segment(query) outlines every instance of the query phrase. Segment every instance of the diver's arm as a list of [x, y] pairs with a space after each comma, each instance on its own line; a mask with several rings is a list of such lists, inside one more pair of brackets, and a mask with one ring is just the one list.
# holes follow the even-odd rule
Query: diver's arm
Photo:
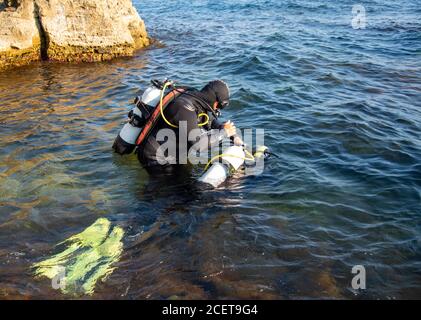
[[228, 137], [225, 131], [226, 130], [212, 129], [211, 130], [203, 132], [201, 135], [196, 138], [196, 142], [191, 146], [191, 151], [197, 151], [202, 152], [207, 150], [219, 144], [223, 139]]
[[[208, 131], [203, 131], [198, 125], [198, 121], [197, 114], [194, 107], [191, 105], [184, 103], [183, 105], [179, 105], [177, 109], [177, 114], [175, 118], [179, 121], [186, 121], [189, 148], [193, 151], [198, 151], [200, 152], [205, 151], [214, 146], [219, 144], [225, 137], [227, 137], [225, 130], [219, 130], [223, 127], [217, 127]], [[215, 124], [216, 127], [218, 124], [213, 121], [212, 126]]]
[[197, 115], [192, 106], [184, 105], [178, 109], [178, 119], [187, 122], [187, 132], [189, 140], [189, 145], [193, 151], [197, 151], [202, 152], [207, 150], [219, 144], [225, 138], [235, 135], [236, 131], [235, 125], [229, 121], [221, 125], [215, 118], [212, 122], [211, 126], [211, 130], [203, 132], [198, 125], [197, 119]]
[[201, 152], [211, 148], [219, 144], [220, 144], [223, 139], [228, 137], [227, 132], [223, 129], [224, 125], [215, 118], [214, 118], [211, 123], [211, 130], [203, 132], [199, 139], [198, 138], [199, 141], [197, 145], [197, 150]]
[[214, 120], [213, 118], [211, 125], [211, 129], [221, 129], [223, 128], [223, 124], [215, 118]]
[[[236, 128], [234, 124], [229, 121], [223, 125], [223, 129], [212, 129], [208, 131], [203, 132], [196, 137], [196, 143], [191, 147], [192, 151], [197, 151], [201, 152], [211, 148], [221, 143], [224, 138], [233, 137], [235, 142], [237, 136], [236, 133]], [[241, 141], [240, 145], [243, 143]]]
[[224, 129], [226, 132], [227, 136], [231, 137], [234, 139], [236, 135], [236, 127], [234, 123], [230, 120], [229, 120], [226, 122], [222, 123], [220, 122], [215, 118], [212, 122], [211, 124], [211, 128], [214, 129], [220, 129], [220, 130]]

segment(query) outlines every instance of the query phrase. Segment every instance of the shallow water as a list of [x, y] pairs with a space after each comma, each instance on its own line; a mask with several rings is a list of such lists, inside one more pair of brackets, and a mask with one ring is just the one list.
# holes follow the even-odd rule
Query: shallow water
[[[49, 278], [36, 278], [32, 266], [60, 252], [59, 243], [82, 232], [101, 217], [124, 230], [122, 253], [111, 274], [96, 284], [94, 294], [76, 297], [161, 299], [196, 298], [386, 298], [421, 298], [420, 200], [421, 196], [421, 7], [417, 1], [364, 1], [367, 17], [367, 29], [354, 30], [351, 25], [353, 3], [349, 1], [231, 1], [178, 1], [134, 1], [151, 34], [162, 43], [129, 58], [105, 63], [70, 65], [43, 62], [0, 74], [0, 297], [5, 298], [66, 298], [75, 296], [52, 288]], [[133, 97], [153, 79], [167, 77], [198, 87], [215, 78], [223, 78], [230, 84], [233, 94], [231, 106], [223, 115], [242, 128], [265, 128], [265, 141], [280, 157], [268, 160], [264, 173], [256, 177], [236, 177], [216, 191], [202, 192], [193, 182], [195, 176], [164, 177], [152, 180], [140, 167], [135, 156], [122, 158], [112, 153], [111, 145], [123, 122]], [[352, 268], [356, 265], [366, 266], [367, 290], [357, 291], [351, 288]]]

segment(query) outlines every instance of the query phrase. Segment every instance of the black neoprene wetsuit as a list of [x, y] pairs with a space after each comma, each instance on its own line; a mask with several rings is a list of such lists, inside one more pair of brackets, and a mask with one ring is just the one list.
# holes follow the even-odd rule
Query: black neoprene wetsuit
[[[175, 164], [179, 164], [179, 146], [182, 142], [180, 133], [183, 127], [187, 129], [187, 137], [194, 129], [201, 130], [201, 137], [206, 136], [206, 139], [199, 138], [195, 141], [189, 141], [187, 138], [187, 149], [191, 151], [192, 147], [199, 151], [204, 151], [217, 144], [226, 136], [225, 131], [221, 130], [221, 125], [209, 110], [205, 107], [205, 103], [210, 106], [213, 106], [216, 100], [215, 94], [211, 91], [198, 91], [189, 89], [187, 93], [182, 93], [173, 100], [166, 108], [164, 112], [165, 118], [172, 124], [179, 126], [179, 128], [172, 127], [166, 123], [162, 117], [158, 121], [146, 140], [138, 150], [138, 159], [145, 168], [158, 167], [167, 167]], [[176, 146], [177, 152], [176, 157], [168, 157], [168, 155], [157, 152], [161, 144], [171, 142]], [[159, 141], [159, 131], [162, 129], [169, 129], [174, 132], [175, 142], [169, 135], [167, 140], [163, 141]], [[199, 123], [203, 122], [205, 117], [198, 118], [199, 113], [205, 113], [209, 116], [209, 120], [208, 124], [199, 127]]]

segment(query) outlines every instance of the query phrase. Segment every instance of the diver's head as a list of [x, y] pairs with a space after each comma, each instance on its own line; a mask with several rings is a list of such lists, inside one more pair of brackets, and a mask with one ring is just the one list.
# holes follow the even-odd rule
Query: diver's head
[[212, 97], [212, 108], [215, 110], [222, 109], [229, 105], [230, 92], [228, 86], [224, 81], [220, 80], [214, 80], [210, 82], [200, 91], [209, 97]]

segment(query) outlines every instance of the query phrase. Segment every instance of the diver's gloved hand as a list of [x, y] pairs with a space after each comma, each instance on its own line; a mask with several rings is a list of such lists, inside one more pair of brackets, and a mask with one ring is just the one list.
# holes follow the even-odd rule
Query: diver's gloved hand
[[230, 120], [225, 123], [224, 122], [223, 126], [222, 126], [226, 133], [227, 137], [231, 137], [236, 135], [236, 127], [233, 122], [230, 121]]

